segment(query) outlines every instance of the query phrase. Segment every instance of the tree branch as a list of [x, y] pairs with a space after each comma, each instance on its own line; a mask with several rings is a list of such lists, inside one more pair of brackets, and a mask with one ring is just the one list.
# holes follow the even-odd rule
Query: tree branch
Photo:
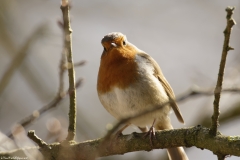
[[220, 116], [219, 106], [220, 96], [221, 92], [225, 66], [227, 54], [229, 50], [232, 50], [233, 48], [229, 46], [230, 37], [232, 28], [236, 23], [232, 16], [234, 9], [234, 7], [228, 7], [226, 8], [227, 16], [227, 25], [225, 30], [224, 31], [224, 37], [225, 35], [224, 43], [223, 47], [222, 56], [219, 69], [218, 78], [215, 90], [214, 92], [215, 92], [214, 96], [215, 98], [213, 103], [214, 107], [214, 111], [212, 116], [212, 120], [211, 131], [210, 131], [213, 136], [216, 136], [217, 132], [217, 129], [219, 125], [219, 114]]
[[66, 139], [68, 141], [74, 140], [74, 139], [76, 132], [76, 97], [75, 78], [75, 74], [73, 61], [72, 52], [72, 30], [70, 24], [69, 4], [68, 0], [62, 0], [61, 11], [62, 9], [63, 16], [63, 20], [64, 34], [65, 32], [64, 39], [65, 51], [67, 56], [68, 66], [69, 85], [69, 88], [72, 92], [72, 94], [68, 96], [70, 96], [69, 119], [69, 122], [68, 135]]
[[[46, 147], [42, 149], [42, 153], [44, 149], [46, 153], [48, 149], [50, 153], [49, 157], [45, 157], [45, 159], [67, 159], [71, 158], [72, 160], [77, 159], [85, 160], [94, 159], [94, 153], [98, 152], [99, 157], [121, 154], [130, 152], [146, 150], [144, 151], [150, 151], [154, 149], [160, 149], [174, 147], [183, 146], [190, 147], [194, 146], [201, 149], [207, 149], [218, 155], [229, 155], [240, 156], [240, 136], [227, 136], [221, 135], [218, 131], [217, 136], [213, 137], [208, 133], [210, 129], [200, 126], [170, 130], [156, 131], [156, 139], [153, 139], [153, 146], [150, 145], [148, 138], [144, 138], [144, 133], [134, 133], [127, 135], [120, 136], [117, 140], [109, 142], [100, 152], [98, 149], [99, 144], [103, 141], [103, 138], [94, 140], [91, 140], [75, 144], [71, 144], [69, 148], [62, 146], [58, 143], [50, 144], [51, 151]], [[20, 156], [25, 149], [20, 149], [10, 152], [6, 152], [0, 153], [0, 156], [13, 155], [17, 156], [19, 154]], [[66, 154], [70, 150], [75, 151], [70, 154]], [[34, 148], [30, 148], [29, 150]]]
[[30, 130], [29, 132], [28, 130], [28, 137], [32, 140], [40, 146], [38, 147], [43, 147], [47, 146], [47, 143], [45, 142], [36, 135], [34, 130]]

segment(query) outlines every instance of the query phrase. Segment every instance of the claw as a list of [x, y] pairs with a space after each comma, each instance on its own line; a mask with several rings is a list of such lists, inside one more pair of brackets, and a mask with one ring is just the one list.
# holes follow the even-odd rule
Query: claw
[[154, 123], [155, 125], [155, 118], [153, 122], [153, 123], [149, 130], [144, 136], [146, 138], [148, 135], [149, 137], [151, 146], [153, 147], [153, 141], [152, 140], [153, 138], [156, 139], [155, 132]]
[[146, 138], [148, 135], [149, 137], [151, 146], [153, 147], [153, 141], [152, 140], [153, 138], [156, 139], [155, 132], [155, 128], [152, 126], [149, 130], [144, 136]]

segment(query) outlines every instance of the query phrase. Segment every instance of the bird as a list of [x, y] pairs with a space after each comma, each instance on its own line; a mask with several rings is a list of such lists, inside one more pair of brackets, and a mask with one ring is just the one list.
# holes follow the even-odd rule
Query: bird
[[[131, 124], [137, 126], [141, 131], [151, 135], [155, 135], [155, 130], [173, 129], [169, 116], [169, 113], [173, 110], [179, 122], [184, 123], [184, 120], [179, 108], [175, 101], [175, 96], [173, 90], [164, 76], [157, 62], [152, 57], [129, 42], [126, 36], [119, 32], [112, 32], [102, 37], [101, 43], [103, 47], [98, 74], [97, 83], [97, 91], [100, 102], [109, 113], [118, 120], [128, 117], [130, 117], [143, 112], [147, 109], [150, 109], [160, 105], [164, 105], [158, 110], [130, 120], [123, 128], [117, 132], [120, 133]], [[173, 160], [188, 160], [186, 153], [182, 147], [177, 147], [175, 148], [167, 148], [169, 158]], [[162, 104], [169, 102], [167, 106]], [[147, 126], [151, 126], [149, 130], [148, 130]]]

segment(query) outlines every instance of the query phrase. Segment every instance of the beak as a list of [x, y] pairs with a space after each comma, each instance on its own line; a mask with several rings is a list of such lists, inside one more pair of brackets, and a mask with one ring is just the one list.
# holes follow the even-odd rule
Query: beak
[[111, 46], [116, 47], [118, 46], [113, 42], [112, 41]]

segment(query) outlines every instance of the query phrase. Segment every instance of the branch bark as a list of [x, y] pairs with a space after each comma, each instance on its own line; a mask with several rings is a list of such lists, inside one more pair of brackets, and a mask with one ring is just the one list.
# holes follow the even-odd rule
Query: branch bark
[[39, 147], [43, 147], [47, 146], [47, 143], [45, 142], [36, 135], [34, 130], [30, 130], [29, 132], [28, 130], [28, 137], [33, 140], [33, 141], [39, 145]]
[[222, 56], [219, 69], [218, 78], [215, 90], [215, 92], [214, 96], [215, 96], [213, 104], [214, 106], [213, 105], [214, 112], [212, 116], [212, 120], [211, 131], [210, 131], [213, 136], [216, 136], [217, 132], [217, 129], [219, 125], [219, 114], [220, 116], [219, 104], [222, 87], [224, 72], [225, 65], [226, 61], [227, 54], [229, 50], [233, 50], [233, 48], [229, 46], [230, 37], [232, 28], [236, 23], [232, 16], [234, 9], [234, 7], [228, 7], [226, 8], [227, 16], [227, 25], [225, 30], [224, 31], [224, 37], [225, 35], [224, 43], [223, 47]]
[[76, 111], [77, 113], [76, 106], [76, 96], [75, 79], [75, 75], [73, 59], [72, 54], [72, 31], [70, 23], [69, 4], [68, 0], [62, 0], [61, 11], [62, 9], [63, 17], [64, 36], [64, 40], [65, 50], [67, 56], [68, 66], [69, 87], [69, 89], [73, 92], [71, 93], [73, 94], [69, 95], [70, 99], [69, 116], [69, 120], [68, 135], [66, 139], [68, 141], [74, 140], [76, 132]]
[[[199, 125], [194, 127], [170, 130], [156, 131], [156, 139], [153, 139], [153, 146], [150, 145], [148, 138], [144, 138], [144, 133], [133, 133], [128, 135], [120, 136], [117, 140], [113, 141], [100, 151], [98, 149], [99, 144], [103, 141], [103, 138], [94, 140], [91, 140], [75, 144], [70, 144], [70, 146], [66, 147], [58, 143], [52, 144], [49, 145], [49, 148], [47, 147], [42, 148], [41, 151], [43, 153], [47, 152], [49, 155], [45, 156], [44, 154], [45, 159], [54, 159], [58, 160], [67, 159], [72, 159], [70, 160], [78, 159], [85, 160], [94, 159], [95, 153], [97, 152], [99, 157], [121, 154], [124, 154], [130, 152], [146, 150], [144, 151], [150, 151], [154, 149], [158, 149], [174, 147], [181, 146], [190, 147], [194, 146], [201, 149], [206, 149], [211, 151], [215, 154], [224, 156], [229, 155], [240, 156], [240, 136], [227, 136], [221, 135], [218, 131], [216, 136], [214, 137], [209, 134], [209, 128], [206, 128]], [[20, 155], [22, 156], [25, 150], [38, 149], [37, 147], [35, 148], [21, 149], [10, 152], [0, 153], [0, 157], [12, 155], [16, 156]], [[68, 152], [71, 151], [71, 153]]]

